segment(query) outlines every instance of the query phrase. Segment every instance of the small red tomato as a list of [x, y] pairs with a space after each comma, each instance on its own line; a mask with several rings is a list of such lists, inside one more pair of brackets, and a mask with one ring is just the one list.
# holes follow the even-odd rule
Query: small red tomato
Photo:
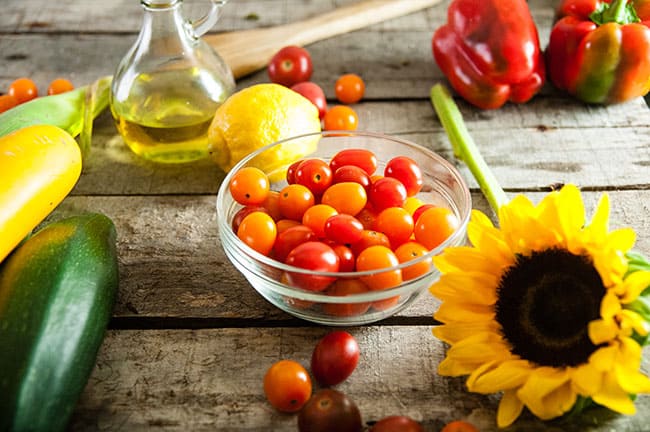
[[296, 168], [294, 176], [295, 183], [304, 185], [311, 191], [314, 196], [320, 196], [332, 183], [332, 172], [328, 163], [321, 159], [315, 158], [310, 158], [305, 160]]
[[409, 417], [396, 415], [383, 418], [373, 425], [369, 431], [370, 432], [424, 432], [424, 428], [417, 422]]
[[295, 174], [297, 167], [304, 161], [301, 159], [292, 163], [287, 169], [286, 175], [286, 179], [288, 184], [294, 184], [295, 182]]
[[381, 245], [390, 248], [390, 242], [388, 238], [384, 233], [378, 232], [373, 230], [365, 229], [362, 233], [361, 239], [355, 243], [351, 244], [351, 249], [356, 257], [357, 257], [362, 251], [371, 246], [377, 245]]
[[323, 337], [318, 343], [313, 351], [311, 361], [311, 370], [316, 380], [323, 386], [332, 386], [341, 383], [350, 376], [357, 366], [360, 354], [360, 348], [355, 338], [347, 332], [343, 331], [332, 331]]
[[361, 168], [370, 176], [374, 174], [378, 166], [378, 162], [376, 157], [372, 151], [365, 149], [344, 149], [335, 154], [330, 161], [330, 166], [333, 172], [335, 172], [341, 167], [347, 165], [353, 165]]
[[[308, 270], [320, 272], [337, 272], [339, 268], [339, 258], [335, 251], [329, 246], [324, 243], [316, 241], [309, 241], [299, 245], [292, 250], [285, 260], [286, 264]], [[308, 274], [309, 273], [288, 272], [287, 277], [288, 283], [293, 286], [310, 291], [322, 291], [328, 287], [335, 279], [334, 277]]]
[[413, 219], [416, 223], [422, 213], [428, 209], [436, 207], [435, 205], [431, 204], [422, 204], [415, 210], [413, 214]]
[[404, 186], [406, 188], [407, 196], [415, 196], [420, 190], [423, 183], [423, 177], [422, 172], [418, 164], [411, 158], [404, 156], [398, 156], [391, 159], [387, 164], [384, 171], [384, 176], [398, 179]]
[[350, 248], [342, 244], [336, 244], [331, 246], [336, 253], [339, 258], [339, 272], [352, 272], [355, 268], [356, 258], [354, 254]]
[[449, 423], [444, 426], [441, 430], [441, 432], [479, 432], [478, 428], [472, 424], [465, 421], [460, 420], [456, 420]]
[[390, 207], [401, 207], [407, 197], [406, 189], [400, 181], [391, 177], [383, 177], [372, 183], [368, 196], [368, 200], [378, 212]]
[[350, 244], [355, 243], [361, 239], [362, 233], [364, 228], [360, 221], [348, 214], [336, 214], [327, 219], [324, 226], [324, 231], [326, 238], [336, 243], [343, 244]]
[[239, 227], [244, 218], [250, 214], [254, 212], [263, 212], [268, 214], [268, 210], [264, 207], [260, 206], [246, 206], [237, 211], [233, 217], [232, 226], [233, 232], [237, 233]]
[[64, 93], [70, 91], [74, 89], [74, 85], [68, 80], [64, 78], [57, 78], [50, 83], [47, 92], [48, 95], [52, 95]]
[[322, 120], [325, 115], [327, 111], [327, 103], [325, 95], [321, 87], [314, 83], [310, 81], [306, 81], [304, 82], [300, 82], [292, 86], [291, 89], [297, 92], [309, 100], [315, 105], [319, 112], [319, 118]]
[[337, 169], [333, 174], [332, 183], [353, 182], [361, 184], [367, 192], [369, 189], [371, 183], [370, 178], [366, 172], [361, 168], [357, 166], [353, 165], [344, 165]]
[[274, 407], [280, 411], [285, 412], [295, 412], [301, 409], [310, 398], [312, 390], [312, 384], [308, 373], [304, 367], [295, 361], [289, 360], [280, 360], [272, 365], [267, 371], [263, 381], [264, 391], [268, 401]]
[[312, 229], [303, 225], [296, 225], [298, 226], [291, 227], [278, 234], [273, 248], [274, 258], [279, 261], [284, 262], [291, 251], [299, 245], [308, 241], [316, 241], [318, 238]]
[[358, 126], [358, 117], [355, 111], [351, 107], [344, 105], [337, 105], [327, 111], [323, 119], [324, 130], [356, 130]]
[[345, 74], [338, 78], [335, 84], [335, 94], [339, 101], [345, 104], [352, 104], [361, 100], [365, 92], [365, 84], [362, 78], [355, 74]]
[[[351, 303], [322, 303], [322, 310], [329, 315], [341, 317], [349, 317], [362, 315], [367, 312], [371, 305], [371, 302], [357, 302]], [[370, 291], [369, 287], [359, 279], [339, 279], [325, 292], [330, 296], [346, 296], [360, 294]]]
[[24, 78], [19, 78], [12, 82], [9, 87], [8, 94], [12, 96], [17, 100], [19, 104], [23, 103], [38, 97], [38, 89], [34, 81], [28, 78], [22, 77]]
[[360, 412], [353, 400], [343, 393], [333, 389], [326, 388], [315, 393], [300, 411], [298, 415], [298, 428], [299, 432], [361, 432], [363, 428], [362, 420]]
[[308, 81], [311, 77], [313, 71], [313, 67], [311, 57], [308, 51], [302, 47], [294, 46], [286, 46], [278, 51], [271, 59], [268, 66], [268, 74], [271, 81], [275, 83], [290, 87], [300, 82]]

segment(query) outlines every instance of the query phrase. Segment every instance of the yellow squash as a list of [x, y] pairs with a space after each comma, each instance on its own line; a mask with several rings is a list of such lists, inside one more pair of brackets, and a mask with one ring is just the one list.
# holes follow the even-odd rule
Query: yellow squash
[[81, 153], [78, 145], [71, 135], [59, 127], [48, 125], [35, 125], [20, 129], [0, 138], [0, 262], [41, 222], [45, 219], [73, 188], [81, 173]]

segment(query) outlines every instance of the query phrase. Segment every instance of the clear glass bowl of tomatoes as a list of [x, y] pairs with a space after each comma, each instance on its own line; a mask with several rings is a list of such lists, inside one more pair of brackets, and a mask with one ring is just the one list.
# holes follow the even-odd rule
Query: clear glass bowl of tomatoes
[[244, 158], [228, 173], [220, 187], [217, 198], [217, 214], [220, 240], [226, 255], [253, 287], [272, 304], [292, 315], [308, 321], [331, 326], [346, 326], [372, 323], [393, 315], [410, 305], [440, 277], [432, 259], [445, 248], [464, 244], [472, 204], [469, 190], [460, 173], [445, 159], [427, 148], [397, 137], [361, 131], [324, 131], [283, 140], [260, 149]]

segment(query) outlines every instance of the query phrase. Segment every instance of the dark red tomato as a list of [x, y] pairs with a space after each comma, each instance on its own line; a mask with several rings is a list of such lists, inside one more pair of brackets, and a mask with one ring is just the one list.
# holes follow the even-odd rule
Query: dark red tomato
[[319, 112], [319, 118], [322, 120], [325, 115], [327, 111], [327, 103], [325, 95], [321, 87], [315, 83], [308, 81], [300, 82], [292, 86], [291, 89], [297, 92], [309, 100], [315, 105]]
[[365, 170], [357, 166], [353, 165], [345, 165], [338, 168], [333, 174], [332, 183], [353, 182], [361, 184], [368, 192], [371, 182], [370, 177]]
[[288, 184], [294, 184], [295, 182], [295, 173], [298, 167], [303, 161], [302, 159], [293, 163], [288, 167], [286, 175], [286, 179]]
[[355, 267], [356, 258], [354, 254], [350, 248], [342, 244], [335, 244], [331, 246], [338, 256], [339, 258], [339, 272], [350, 272], [354, 271]]
[[370, 432], [424, 432], [424, 428], [417, 422], [409, 417], [396, 415], [383, 418], [373, 425], [369, 431]]
[[340, 244], [350, 244], [355, 243], [361, 239], [364, 228], [361, 222], [353, 216], [346, 214], [338, 214], [329, 217], [325, 222], [324, 231], [326, 238]]
[[414, 212], [413, 215], [413, 219], [416, 223], [418, 219], [423, 212], [430, 208], [434, 208], [436, 206], [432, 204], [423, 204], [417, 208]]
[[291, 251], [299, 245], [308, 241], [317, 241], [318, 237], [311, 228], [303, 225], [298, 225], [287, 229], [278, 234], [273, 247], [273, 258], [279, 261], [284, 262]]
[[239, 226], [245, 217], [254, 212], [262, 212], [266, 213], [270, 215], [268, 211], [265, 207], [259, 206], [247, 206], [242, 208], [233, 216], [232, 225], [233, 232], [237, 233]]
[[368, 196], [368, 200], [373, 206], [376, 211], [380, 212], [385, 209], [391, 207], [401, 207], [407, 197], [406, 189], [400, 181], [392, 177], [383, 177], [372, 183]]
[[332, 172], [328, 163], [321, 159], [315, 158], [311, 158], [305, 160], [299, 164], [295, 171], [295, 183], [304, 185], [316, 196], [321, 195], [332, 183]]
[[406, 188], [407, 196], [415, 196], [420, 190], [423, 183], [423, 177], [422, 172], [418, 164], [410, 158], [405, 156], [397, 156], [389, 161], [386, 166], [384, 172], [384, 177], [392, 177], [398, 179], [404, 186]]
[[337, 169], [345, 165], [353, 165], [362, 168], [369, 176], [373, 175], [377, 168], [377, 159], [372, 151], [364, 149], [345, 149], [338, 152], [330, 161], [330, 167], [334, 173]]
[[324, 386], [332, 386], [341, 383], [350, 376], [357, 366], [360, 353], [360, 348], [355, 338], [350, 333], [343, 331], [332, 331], [323, 337], [316, 346], [312, 354], [311, 363], [311, 371], [317, 381]]
[[271, 59], [268, 66], [268, 74], [271, 81], [275, 83], [290, 87], [300, 82], [308, 81], [312, 75], [313, 67], [311, 57], [308, 51], [302, 47], [294, 46], [286, 46], [278, 51]]
[[456, 420], [449, 423], [444, 426], [441, 430], [441, 432], [479, 432], [478, 428], [472, 424], [465, 421], [460, 420]]
[[[289, 265], [320, 272], [337, 272], [339, 268], [339, 259], [337, 254], [331, 247], [324, 243], [316, 241], [308, 241], [297, 246], [290, 252], [285, 261]], [[327, 288], [336, 278], [333, 277], [306, 274], [293, 272], [287, 272], [287, 278], [290, 285], [311, 291], [321, 291]]]
[[299, 432], [362, 432], [363, 426], [360, 412], [355, 402], [343, 393], [336, 390], [327, 388], [314, 393], [298, 414], [298, 428]]

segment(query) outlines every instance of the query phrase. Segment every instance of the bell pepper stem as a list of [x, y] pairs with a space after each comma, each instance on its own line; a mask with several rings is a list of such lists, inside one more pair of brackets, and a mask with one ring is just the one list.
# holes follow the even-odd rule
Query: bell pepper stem
[[431, 89], [430, 96], [432, 104], [451, 142], [455, 157], [462, 161], [467, 165], [493, 210], [497, 212], [500, 207], [508, 202], [508, 198], [485, 161], [466, 127], [462, 116], [447, 87], [440, 83], [436, 83]]
[[609, 7], [603, 14], [603, 22], [613, 22], [620, 23], [624, 22], [626, 11], [627, 0], [615, 0], [611, 2]]

